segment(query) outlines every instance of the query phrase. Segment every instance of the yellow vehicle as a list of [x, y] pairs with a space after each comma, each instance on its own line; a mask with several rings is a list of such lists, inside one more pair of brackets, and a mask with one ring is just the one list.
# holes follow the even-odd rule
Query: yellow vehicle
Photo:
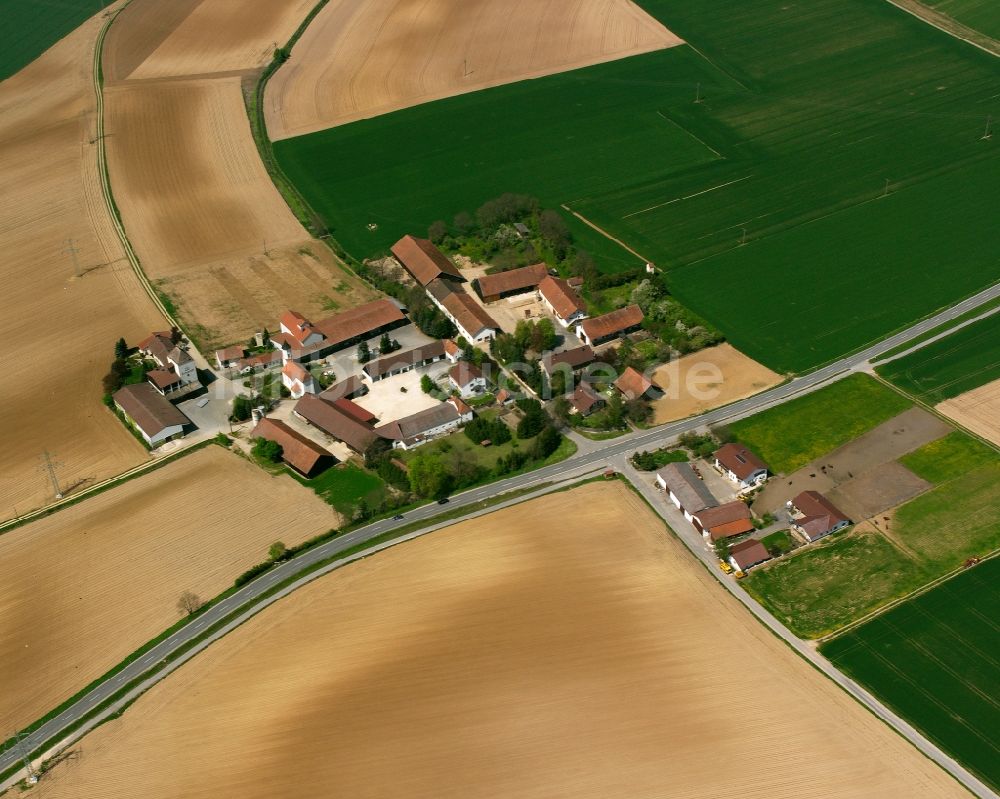
[[743, 579], [746, 575], [746, 573], [738, 569], [735, 573], [735, 577], [738, 579]]
[[732, 574], [734, 570], [732, 566], [728, 562], [719, 560], [719, 567], [724, 573], [728, 574]]

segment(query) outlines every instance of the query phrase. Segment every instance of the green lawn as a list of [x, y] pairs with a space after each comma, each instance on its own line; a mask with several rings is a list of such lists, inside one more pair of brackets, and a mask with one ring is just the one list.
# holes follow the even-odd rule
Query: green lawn
[[770, 534], [761, 538], [761, 542], [769, 552], [778, 552], [783, 554], [789, 551], [795, 546], [791, 535], [788, 530], [782, 530]]
[[908, 454], [899, 459], [900, 463], [922, 478], [935, 484], [943, 483], [966, 474], [980, 467], [1000, 460], [1000, 455], [992, 448], [960, 431], [954, 431], [946, 436], [931, 442]]
[[730, 425], [732, 433], [767, 462], [774, 472], [787, 474], [816, 458], [844, 444], [912, 406], [910, 402], [872, 378], [862, 374], [853, 374], [822, 389]]
[[1000, 788], [1000, 703], [996, 700], [1000, 677], [1000, 559], [993, 559], [962, 573], [956, 577], [821, 646], [821, 652], [846, 674], [856, 679], [945, 750], [996, 788]]
[[0, 81], [10, 77], [39, 56], [50, 47], [110, 3], [103, 0], [16, 0], [0, 0], [0, 17], [3, 21], [0, 32]]
[[879, 375], [927, 403], [935, 404], [1000, 378], [1000, 312], [964, 328], [909, 355], [875, 368]]
[[314, 478], [307, 480], [302, 478], [289, 470], [293, 477], [306, 486], [312, 489], [328, 503], [349, 520], [359, 501], [363, 499], [372, 507], [382, 498], [385, 491], [385, 484], [379, 477], [351, 463], [343, 463], [332, 467]]
[[822, 543], [810, 545], [791, 556], [753, 570], [741, 584], [797, 635], [804, 638], [816, 638], [834, 631], [883, 604], [917, 589], [929, 580], [927, 572], [913, 560], [903, 555], [881, 535], [850, 530]]
[[983, 33], [996, 39], [1000, 39], [1000, 5], [994, 0], [921, 0], [923, 4], [951, 17], [960, 23]]

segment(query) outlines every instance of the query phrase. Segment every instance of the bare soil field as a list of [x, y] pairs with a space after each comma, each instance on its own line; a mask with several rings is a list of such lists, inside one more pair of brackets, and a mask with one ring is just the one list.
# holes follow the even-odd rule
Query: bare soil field
[[781, 382], [781, 376], [746, 356], [728, 344], [724, 343], [683, 357], [657, 369], [652, 378], [665, 392], [665, 396], [651, 403], [654, 411], [653, 424], [660, 424], [686, 418], [758, 393]]
[[151, 0], [136, 0], [124, 11], [107, 36], [104, 64], [107, 78], [112, 81], [204, 75], [212, 73], [246, 71], [262, 67], [270, 61], [276, 43], [284, 44], [315, 4], [315, 0], [174, 0], [168, 3]]
[[[807, 489], [838, 495], [853, 508], [852, 518], [856, 521], [900, 504], [931, 487], [930, 483], [921, 479], [903, 466], [893, 463], [897, 458], [951, 432], [953, 428], [936, 416], [918, 407], [913, 407], [839, 448], [789, 475], [770, 480], [754, 501], [754, 507], [759, 513], [773, 512], [784, 507], [785, 502]], [[842, 507], [843, 512], [850, 513], [850, 508]]]
[[528, 78], [541, 76], [682, 44], [678, 38], [629, 0], [331, 0], [315, 18], [294, 48], [294, 56], [270, 79], [265, 96], [266, 123], [272, 140], [288, 138], [438, 99]]
[[337, 526], [340, 518], [324, 501], [286, 476], [272, 477], [248, 461], [213, 445], [167, 466], [51, 516], [0, 536], [0, 685], [0, 716], [12, 729], [37, 719], [180, 618], [176, 604], [181, 593], [189, 590], [206, 600], [228, 587], [239, 573], [266, 558], [268, 545], [279, 539], [291, 546]]
[[69, 35], [21, 72], [0, 84], [0, 284], [0, 336], [5, 343], [1, 359], [5, 420], [0, 426], [0, 518], [5, 519], [52, 501], [55, 493], [40, 466], [42, 451], [48, 449], [58, 464], [57, 475], [64, 490], [111, 476], [146, 460], [145, 450], [101, 404], [101, 381], [113, 357], [113, 344], [121, 335], [132, 341], [165, 324], [126, 262], [101, 198], [93, 140], [95, 99], [91, 79], [94, 42], [102, 20], [97, 16]]
[[936, 405], [936, 410], [963, 426], [993, 443], [1000, 446], [1000, 380], [996, 380]]
[[168, 4], [137, 0], [114, 22], [105, 44], [105, 105], [109, 175], [125, 227], [149, 278], [172, 300], [182, 321], [204, 350], [243, 340], [291, 307], [308, 314], [339, 307], [346, 308], [373, 298], [376, 293], [338, 264], [326, 246], [309, 238], [272, 183], [254, 145], [242, 92], [243, 78], [268, 60], [275, 41], [284, 41], [308, 12], [312, 2], [242, 3], [220, 0]]
[[[959, 785], [785, 647], [727, 594], [624, 485], [600, 483], [541, 499], [406, 544], [318, 580], [259, 615], [139, 699], [122, 717], [103, 725], [76, 745], [81, 756], [58, 764], [40, 783], [47, 797], [277, 797], [281, 796], [530, 797], [782, 797], [822, 796], [826, 799], [965, 797]], [[577, 523], [581, 506], [588, 507], [587, 525]]]

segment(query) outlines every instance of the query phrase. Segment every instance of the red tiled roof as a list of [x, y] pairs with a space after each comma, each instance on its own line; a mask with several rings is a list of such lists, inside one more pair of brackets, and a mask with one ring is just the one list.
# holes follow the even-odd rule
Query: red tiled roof
[[615, 387], [630, 400], [643, 397], [655, 384], [649, 379], [629, 365], [614, 383]]
[[472, 412], [472, 408], [463, 400], [459, 397], [453, 396], [448, 398], [447, 402], [453, 405], [460, 415], [464, 415]]
[[263, 418], [250, 434], [252, 438], [264, 438], [278, 443], [282, 448], [282, 457], [285, 462], [304, 475], [308, 476], [321, 460], [334, 458], [329, 452], [280, 420]]
[[419, 365], [428, 360], [439, 359], [445, 354], [445, 344], [441, 341], [434, 341], [411, 350], [393, 353], [370, 362], [363, 367], [365, 372], [371, 376], [376, 376], [380, 377], [404, 366], [414, 366]]
[[567, 281], [548, 275], [539, 285], [539, 289], [542, 295], [554, 309], [557, 315], [564, 320], [570, 318], [574, 313], [587, 311], [583, 301]]
[[391, 251], [396, 258], [409, 273], [423, 286], [440, 277], [445, 276], [460, 280], [464, 280], [458, 268], [429, 240], [417, 238], [410, 235], [406, 235], [391, 247]]
[[332, 401], [335, 407], [359, 421], [366, 424], [372, 424], [377, 421], [377, 417], [372, 413], [349, 399], [342, 397]]
[[263, 366], [280, 363], [282, 359], [280, 351], [274, 350], [247, 357], [241, 360], [238, 364], [239, 369], [243, 369], [249, 366], [254, 367], [259, 365]]
[[803, 518], [796, 520], [794, 524], [806, 532], [812, 540], [822, 536], [840, 523], [850, 521], [847, 517], [822, 494], [812, 489], [801, 493], [793, 499], [793, 506], [803, 514]]
[[181, 378], [174, 371], [163, 369], [156, 369], [147, 372], [147, 379], [161, 389], [165, 389], [176, 384], [181, 383]]
[[357, 395], [362, 395], [368, 392], [368, 386], [360, 376], [352, 375], [330, 386], [321, 392], [319, 396], [324, 400], [331, 401], [341, 398], [345, 398], [349, 399]]
[[768, 469], [767, 465], [754, 453], [741, 444], [735, 443], [727, 443], [715, 452], [714, 456], [724, 468], [734, 473], [739, 480], [743, 480], [759, 469]]
[[442, 304], [457, 321], [460, 327], [464, 329], [470, 336], [475, 337], [485, 328], [499, 330], [500, 328], [496, 321], [469, 295], [463, 291], [454, 291], [443, 300]]
[[333, 346], [364, 335], [370, 332], [392, 324], [405, 321], [405, 315], [394, 303], [387, 299], [383, 298], [348, 310], [317, 322], [313, 327], [326, 337], [323, 346]]
[[568, 365], [573, 370], [579, 369], [595, 361], [595, 353], [588, 344], [583, 346], [561, 352], [549, 354], [542, 359], [542, 366], [547, 373], [551, 373], [554, 368], [564, 364]]
[[184, 414], [162, 396], [148, 382], [126, 386], [118, 390], [113, 396], [115, 402], [150, 438], [171, 426], [187, 424], [189, 420]]
[[215, 354], [217, 359], [224, 364], [228, 362], [238, 360], [244, 356], [246, 350], [241, 346], [235, 345], [223, 349], [217, 350]]
[[754, 528], [752, 523], [750, 510], [746, 504], [738, 499], [724, 504], [703, 510], [694, 515], [713, 541], [724, 538], [751, 532]]
[[579, 324], [590, 341], [600, 340], [622, 332], [638, 325], [643, 321], [644, 315], [638, 305], [630, 305], [601, 316], [584, 320]]
[[524, 291], [537, 287], [548, 277], [548, 268], [545, 263], [540, 263], [483, 276], [475, 281], [480, 295], [484, 298], [511, 292]]
[[295, 412], [323, 431], [346, 444], [357, 452], [363, 453], [379, 434], [368, 425], [364, 424], [337, 407], [335, 403], [323, 399], [316, 395], [305, 394], [296, 404]]
[[306, 368], [299, 363], [293, 360], [289, 360], [285, 364], [281, 372], [291, 380], [297, 380], [304, 383], [311, 379], [311, 374]]
[[761, 542], [755, 539], [750, 539], [734, 545], [730, 548], [730, 555], [740, 569], [744, 571], [757, 564], [770, 559], [771, 557]]
[[451, 339], [445, 339], [443, 342], [445, 352], [450, 355], [456, 355], [460, 353], [461, 349], [456, 342]]
[[467, 385], [474, 380], [483, 378], [483, 372], [476, 365], [466, 361], [459, 361], [448, 372], [450, 378], [460, 387]]
[[570, 400], [571, 405], [581, 413], [586, 414], [597, 404], [606, 400], [585, 382], [581, 382], [575, 390]]

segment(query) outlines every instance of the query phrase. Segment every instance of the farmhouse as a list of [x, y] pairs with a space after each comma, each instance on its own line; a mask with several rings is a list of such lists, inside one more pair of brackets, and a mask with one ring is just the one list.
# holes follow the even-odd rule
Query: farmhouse
[[466, 361], [459, 361], [448, 372], [449, 381], [460, 393], [461, 397], [466, 398], [479, 395], [487, 390], [487, 381], [480, 368], [474, 364]]
[[581, 382], [576, 388], [569, 400], [570, 404], [575, 411], [582, 416], [587, 416], [606, 405], [606, 399], [596, 391], [586, 382]]
[[541, 369], [546, 374], [547, 378], [551, 380], [553, 374], [558, 368], [566, 372], [573, 373], [595, 362], [596, 356], [591, 346], [585, 345], [576, 348], [546, 355], [541, 359]]
[[567, 328], [586, 317], [586, 307], [582, 299], [567, 281], [551, 276], [546, 276], [539, 284], [539, 293], [544, 304], [552, 313], [563, 327]]
[[441, 341], [435, 341], [406, 352], [393, 353], [365, 364], [362, 370], [365, 376], [375, 382], [390, 376], [403, 373], [445, 359], [445, 344]]
[[277, 350], [261, 353], [241, 359], [236, 365], [239, 372], [245, 374], [256, 372], [272, 367], [280, 366], [283, 360], [282, 353]]
[[241, 346], [236, 345], [215, 351], [215, 358], [217, 366], [220, 370], [236, 366], [245, 356], [245, 349]]
[[378, 434], [393, 441], [393, 448], [412, 449], [434, 438], [451, 432], [459, 427], [463, 422], [470, 421], [473, 415], [467, 405], [456, 398], [387, 424], [375, 429]]
[[766, 464], [754, 453], [741, 444], [735, 443], [727, 443], [714, 453], [714, 465], [719, 472], [740, 487], [741, 491], [745, 491], [757, 487], [765, 482], [769, 474], [769, 470]]
[[183, 436], [185, 426], [191, 424], [184, 414], [160, 394], [148, 382], [122, 387], [112, 396], [116, 406], [150, 446], [155, 447], [169, 440]]
[[334, 402], [324, 399], [317, 395], [306, 394], [298, 401], [293, 412], [301, 418], [337, 440], [341, 441], [357, 453], [362, 454], [380, 434], [374, 430], [370, 424], [364, 423], [345, 411]]
[[628, 400], [644, 399], [658, 393], [662, 393], [661, 389], [651, 380], [629, 365], [614, 383], [615, 388]]
[[507, 388], [501, 388], [496, 394], [495, 398], [498, 404], [505, 406], [511, 404], [515, 401], [514, 395]]
[[406, 271], [422, 286], [426, 288], [432, 281], [440, 279], [461, 282], [465, 280], [456, 266], [429, 240], [406, 235], [391, 247], [392, 254]]
[[693, 523], [694, 515], [718, 505], [717, 500], [689, 463], [669, 463], [656, 472], [656, 484], [666, 492], [672, 503], [681, 510], [686, 520]]
[[456, 342], [451, 339], [445, 339], [443, 343], [446, 357], [450, 362], [455, 363], [460, 359], [462, 350], [461, 349]]
[[333, 455], [280, 420], [262, 418], [251, 434], [251, 438], [262, 438], [273, 441], [282, 447], [282, 460], [301, 475], [308, 478], [324, 470], [335, 463]]
[[139, 342], [137, 348], [144, 357], [153, 359], [162, 367], [166, 365], [167, 361], [167, 357], [171, 350], [176, 346], [173, 337], [173, 333], [169, 331], [152, 332], [148, 337]]
[[730, 548], [729, 562], [737, 571], [746, 572], [752, 567], [772, 558], [761, 542], [755, 539], [749, 539], [734, 545]]
[[813, 490], [808, 490], [801, 493], [788, 503], [792, 514], [791, 529], [807, 541], [812, 542], [848, 526], [851, 521], [822, 494]]
[[304, 361], [313, 360], [389, 331], [408, 322], [400, 307], [390, 300], [383, 298], [348, 310], [314, 323], [294, 311], [288, 311], [282, 315], [280, 322], [281, 333], [272, 337], [272, 344], [281, 351], [284, 361], [290, 359]]
[[576, 327], [577, 335], [583, 342], [592, 345], [597, 345], [607, 342], [638, 329], [645, 317], [638, 305], [630, 305], [598, 317], [584, 320]]
[[296, 361], [288, 360], [282, 368], [282, 384], [290, 391], [292, 399], [299, 399], [305, 394], [317, 394], [318, 387], [312, 375], [306, 368]]
[[201, 387], [194, 361], [189, 354], [174, 343], [170, 332], [155, 332], [138, 344], [138, 349], [142, 355], [155, 361], [159, 368], [147, 372], [147, 380], [161, 396], [174, 395], [181, 391], [183, 395], [189, 394]]
[[441, 304], [442, 309], [445, 314], [456, 326], [463, 337], [469, 342], [476, 343], [492, 340], [500, 331], [500, 326], [471, 296], [463, 291], [454, 291], [447, 295]]
[[713, 542], [723, 539], [745, 534], [754, 531], [750, 509], [743, 501], [735, 500], [718, 506], [706, 508], [693, 514], [692, 522], [695, 527], [706, 539]]
[[494, 302], [507, 297], [523, 294], [537, 289], [539, 285], [548, 275], [548, 268], [544, 263], [540, 263], [484, 276], [473, 281], [472, 286], [480, 298], [486, 303]]

